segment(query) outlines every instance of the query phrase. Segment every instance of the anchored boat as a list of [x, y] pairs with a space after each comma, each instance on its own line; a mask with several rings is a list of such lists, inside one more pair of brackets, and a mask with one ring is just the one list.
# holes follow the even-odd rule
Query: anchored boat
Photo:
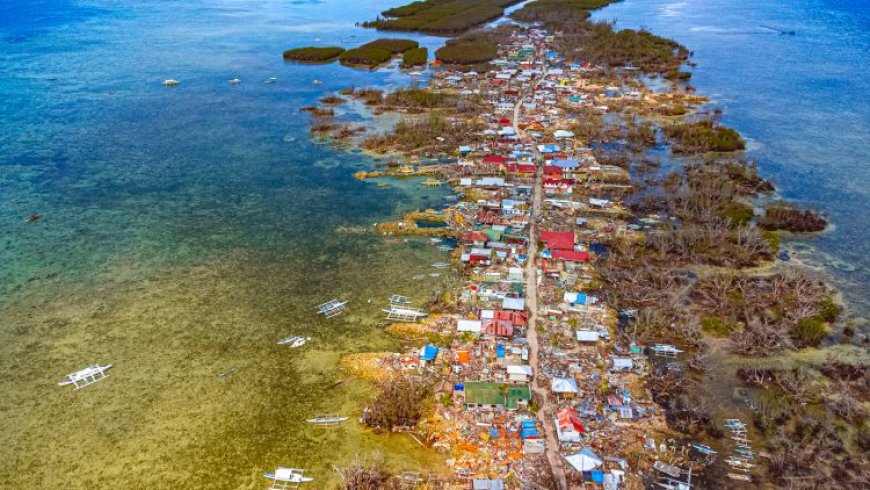
[[278, 467], [274, 473], [264, 473], [263, 477], [273, 480], [273, 484], [270, 486], [270, 490], [285, 490], [289, 488], [297, 488], [300, 483], [305, 483], [313, 481], [315, 479], [304, 476], [304, 469], [294, 468], [288, 468]]
[[293, 348], [297, 348], [303, 346], [306, 342], [310, 340], [310, 337], [292, 336], [281, 339], [276, 343], [279, 345], [287, 345]]
[[59, 382], [59, 386], [74, 385], [76, 391], [77, 390], [86, 386], [97, 382], [107, 378], [106, 371], [113, 366], [110, 364], [105, 366], [93, 365], [83, 369], [67, 375], [67, 379]]
[[306, 422], [312, 424], [328, 426], [340, 424], [348, 419], [348, 417], [343, 417], [338, 415], [332, 414], [320, 414], [311, 419], [306, 419]]

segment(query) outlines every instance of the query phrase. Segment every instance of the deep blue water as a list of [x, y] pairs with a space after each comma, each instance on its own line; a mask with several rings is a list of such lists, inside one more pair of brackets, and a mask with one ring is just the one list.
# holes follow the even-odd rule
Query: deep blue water
[[[800, 251], [796, 255], [812, 264], [826, 265], [834, 284], [844, 291], [856, 314], [866, 317], [870, 309], [867, 292], [870, 281], [870, 246], [867, 239], [870, 216], [870, 86], [867, 69], [870, 64], [870, 2], [862, 0], [770, 0], [755, 2], [732, 0], [625, 0], [594, 13], [594, 19], [615, 20], [619, 28], [647, 28], [658, 34], [678, 40], [694, 53], [693, 60], [699, 65], [693, 70], [692, 84], [725, 111], [724, 123], [734, 127], [750, 140], [748, 156], [758, 161], [763, 175], [775, 181], [780, 196], [816, 207], [829, 215], [836, 228], [820, 236], [786, 245]], [[763, 26], [795, 31], [795, 35], [781, 35]]]

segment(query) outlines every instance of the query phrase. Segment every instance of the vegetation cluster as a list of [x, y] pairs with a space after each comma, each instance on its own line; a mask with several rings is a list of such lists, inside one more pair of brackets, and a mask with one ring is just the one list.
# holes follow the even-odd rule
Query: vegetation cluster
[[731, 128], [722, 126], [711, 118], [695, 122], [684, 122], [664, 127], [664, 133], [671, 142], [674, 153], [691, 154], [710, 152], [731, 152], [745, 149], [745, 142], [738, 132]]
[[498, 45], [483, 34], [469, 34], [456, 39], [450, 40], [442, 47], [437, 50], [435, 54], [437, 59], [446, 64], [465, 65], [471, 65], [488, 62], [495, 58], [498, 53]]
[[827, 226], [827, 220], [816, 211], [812, 209], [800, 209], [794, 204], [782, 201], [776, 201], [766, 205], [764, 214], [758, 221], [758, 225], [765, 230], [782, 230], [792, 232], [814, 232], [823, 231]]
[[644, 72], [662, 74], [671, 79], [689, 79], [690, 73], [680, 71], [681, 65], [688, 60], [690, 54], [687, 49], [675, 41], [655, 35], [645, 30], [634, 30], [630, 29], [616, 30], [613, 23], [588, 21], [589, 11], [614, 2], [603, 0], [539, 0], [526, 5], [512, 14], [513, 19], [523, 22], [540, 23], [551, 32], [555, 33], [554, 42], [558, 51], [585, 62], [612, 67], [634, 66]]
[[409, 376], [403, 376], [379, 383], [379, 392], [373, 400], [367, 404], [363, 411], [362, 420], [364, 424], [377, 430], [384, 430], [391, 431], [399, 428], [416, 426], [429, 409], [433, 395], [432, 387], [429, 382], [421, 378]]
[[384, 11], [377, 19], [363, 23], [364, 27], [393, 31], [417, 31], [435, 35], [449, 36], [459, 34], [472, 28], [504, 15], [504, 8], [522, 0], [422, 0]]
[[451, 121], [439, 111], [433, 111], [419, 117], [405, 117], [398, 122], [390, 134], [372, 136], [362, 142], [363, 148], [380, 152], [399, 151], [408, 153], [445, 152], [464, 144], [472, 143], [482, 128], [479, 124]]

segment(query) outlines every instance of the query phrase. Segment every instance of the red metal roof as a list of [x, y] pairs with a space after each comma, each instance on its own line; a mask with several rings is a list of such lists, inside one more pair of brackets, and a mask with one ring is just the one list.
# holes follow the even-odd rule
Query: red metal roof
[[559, 259], [574, 262], [582, 262], [589, 261], [590, 257], [588, 252], [583, 251], [563, 250], [554, 250], [552, 253], [554, 259]]
[[550, 250], [555, 250], [559, 249], [566, 250], [573, 250], [574, 246], [574, 232], [541, 231], [540, 239], [545, 242]]

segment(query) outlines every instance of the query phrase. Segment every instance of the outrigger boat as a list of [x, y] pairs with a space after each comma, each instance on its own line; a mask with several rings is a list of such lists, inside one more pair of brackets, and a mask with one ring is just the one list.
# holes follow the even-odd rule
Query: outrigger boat
[[391, 307], [381, 310], [387, 314], [386, 320], [392, 321], [415, 322], [420, 318], [428, 316], [428, 313], [422, 311], [417, 309], [407, 308], [403, 308], [392, 305], [389, 306]]
[[434, 268], [443, 269], [449, 267], [449, 264], [444, 262], [437, 262], [431, 265]]
[[165, 79], [163, 83], [164, 86], [171, 87], [175, 86], [179, 84], [179, 81], [174, 79]]
[[273, 484], [270, 486], [270, 490], [285, 490], [289, 488], [297, 488], [300, 483], [305, 483], [313, 481], [315, 479], [304, 476], [304, 469], [278, 467], [274, 473], [264, 473], [263, 477], [273, 480]]
[[695, 450], [703, 454], [708, 455], [714, 455], [718, 452], [706, 445], [701, 444], [697, 443], [691, 443], [690, 446]]
[[67, 379], [58, 383], [59, 386], [74, 385], [76, 391], [77, 390], [86, 386], [97, 382], [107, 378], [106, 371], [113, 366], [110, 364], [105, 366], [93, 365], [86, 368], [67, 375]]
[[341, 301], [337, 299], [334, 299], [329, 301], [318, 306], [318, 313], [323, 315], [327, 318], [331, 318], [337, 316], [346, 311], [346, 306], [348, 303], [348, 301]]
[[326, 426], [337, 425], [349, 419], [348, 418], [333, 414], [317, 414], [314, 418], [310, 419], [305, 419], [307, 423]]
[[389, 298], [389, 302], [391, 306], [397, 306], [408, 305], [412, 303], [409, 297], [405, 296], [397, 295], [393, 295]]
[[654, 353], [669, 357], [673, 357], [685, 351], [679, 349], [672, 345], [664, 344], [656, 344], [649, 348]]
[[310, 337], [290, 336], [277, 341], [277, 345], [288, 345], [292, 348], [297, 348], [303, 346], [308, 341], [312, 339]]

